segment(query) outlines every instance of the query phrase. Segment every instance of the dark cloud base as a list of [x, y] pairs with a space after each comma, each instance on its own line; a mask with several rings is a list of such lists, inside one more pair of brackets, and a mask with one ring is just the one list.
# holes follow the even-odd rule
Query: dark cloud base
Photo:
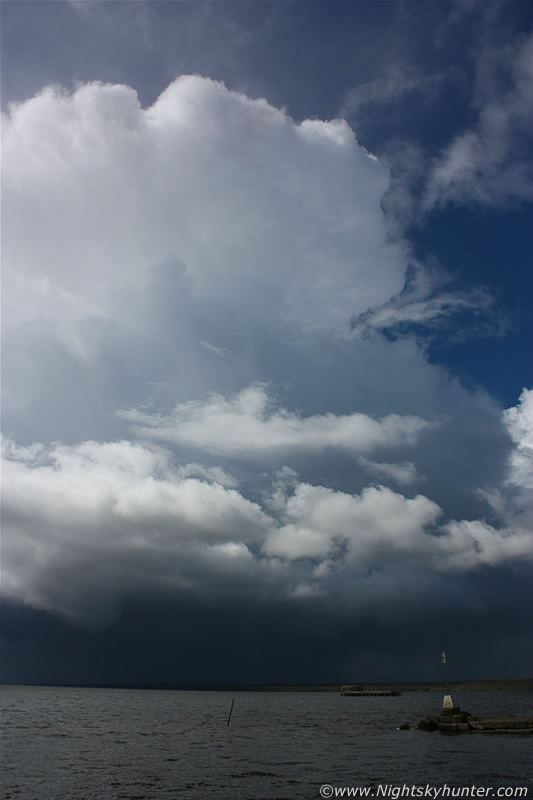
[[357, 681], [438, 681], [443, 679], [440, 652], [445, 648], [448, 654], [448, 677], [451, 681], [531, 676], [533, 672], [533, 640], [529, 608], [533, 606], [533, 588], [527, 570], [481, 570], [475, 578], [478, 607], [469, 611], [427, 607], [424, 619], [396, 621], [384, 611], [377, 619], [357, 620], [338, 609], [327, 611], [319, 599], [307, 599], [302, 604], [279, 601], [270, 603], [198, 601], [186, 596], [131, 598], [123, 604], [122, 615], [116, 623], [101, 631], [85, 631], [55, 614], [4, 599], [0, 606], [2, 634], [1, 675], [2, 683], [51, 684], [324, 684]]

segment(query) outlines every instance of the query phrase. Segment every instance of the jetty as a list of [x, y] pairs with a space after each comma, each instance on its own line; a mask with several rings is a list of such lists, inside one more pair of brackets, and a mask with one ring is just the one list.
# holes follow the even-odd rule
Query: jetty
[[496, 734], [533, 734], [533, 717], [515, 718], [506, 717], [498, 718], [478, 718], [471, 715], [467, 712], [461, 712], [455, 715], [447, 716], [439, 715], [435, 716], [431, 715], [418, 723], [418, 730], [449, 732], [462, 732]]
[[533, 734], [533, 717], [501, 717], [479, 718], [455, 706], [450, 695], [446, 695], [440, 715], [429, 715], [418, 723], [418, 730], [448, 732], [461, 732], [495, 734]]
[[365, 689], [361, 686], [355, 685], [345, 685], [341, 687], [341, 696], [388, 696], [386, 697], [395, 696], [399, 696], [403, 693], [398, 690], [391, 690], [379, 689], [375, 690]]

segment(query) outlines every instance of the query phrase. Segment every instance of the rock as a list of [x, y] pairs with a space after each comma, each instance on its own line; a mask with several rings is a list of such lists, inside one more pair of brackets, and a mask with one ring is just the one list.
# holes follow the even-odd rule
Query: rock
[[428, 715], [422, 720], [418, 722], [417, 729], [420, 730], [434, 731], [438, 729], [437, 728], [439, 720], [439, 717], [432, 715]]
[[408, 730], [410, 729], [410, 725], [408, 723], [404, 723], [397, 728], [397, 730]]
[[441, 716], [454, 716], [458, 715], [462, 712], [461, 711], [459, 706], [452, 706], [454, 707], [443, 708], [441, 712]]

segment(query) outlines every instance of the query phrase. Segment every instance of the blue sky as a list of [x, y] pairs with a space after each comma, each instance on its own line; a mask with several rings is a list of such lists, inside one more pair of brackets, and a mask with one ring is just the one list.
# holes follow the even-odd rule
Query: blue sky
[[[8, 2], [2, 4], [3, 452], [3, 559], [7, 679], [27, 681], [317, 681], [438, 679], [442, 648], [458, 678], [530, 674], [533, 453], [531, 218], [533, 199], [533, 10], [526, 2]], [[212, 657], [225, 635], [234, 645], [217, 665]]]

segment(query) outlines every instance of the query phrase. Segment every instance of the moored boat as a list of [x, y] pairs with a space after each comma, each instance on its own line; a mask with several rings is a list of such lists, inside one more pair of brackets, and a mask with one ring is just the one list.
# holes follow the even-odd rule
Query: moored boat
[[396, 690], [382, 689], [370, 690], [358, 685], [345, 685], [341, 687], [341, 696], [400, 696], [403, 692]]

